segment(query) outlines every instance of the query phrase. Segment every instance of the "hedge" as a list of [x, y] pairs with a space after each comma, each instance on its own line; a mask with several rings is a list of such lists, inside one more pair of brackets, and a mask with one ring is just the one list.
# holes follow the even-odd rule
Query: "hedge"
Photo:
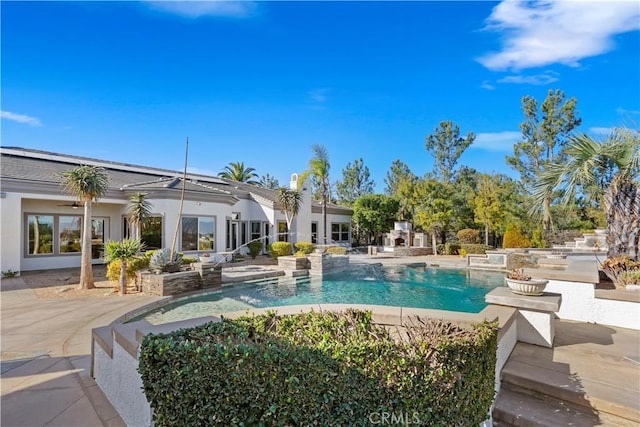
[[461, 249], [465, 250], [467, 254], [485, 254], [487, 250], [491, 250], [495, 249], [494, 247], [490, 245], [478, 244], [461, 244]]
[[497, 343], [497, 323], [486, 321], [465, 329], [447, 322], [414, 318], [400, 335], [373, 323], [371, 312], [349, 310], [343, 313], [314, 312], [283, 316], [273, 313], [212, 323], [171, 333], [146, 336], [141, 344], [139, 367], [145, 394], [153, 409], [154, 426], [197, 425], [216, 426], [245, 425], [320, 425], [324, 426], [371, 425], [372, 414], [391, 413], [429, 426], [477, 425], [485, 420], [494, 397], [495, 370]]
[[328, 254], [335, 255], [346, 255], [348, 251], [346, 247], [340, 246], [332, 246], [327, 248], [325, 252]]
[[273, 242], [270, 246], [270, 250], [271, 256], [275, 259], [281, 256], [288, 256], [292, 254], [291, 248], [291, 244], [287, 242]]
[[310, 254], [314, 251], [314, 247], [313, 243], [309, 242], [298, 242], [294, 244], [295, 249], [300, 252], [302, 252], [305, 254]]

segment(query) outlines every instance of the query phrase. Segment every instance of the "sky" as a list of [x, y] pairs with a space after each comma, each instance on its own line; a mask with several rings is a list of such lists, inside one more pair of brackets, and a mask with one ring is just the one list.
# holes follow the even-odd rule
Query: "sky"
[[343, 167], [362, 157], [380, 193], [391, 163], [399, 158], [419, 177], [432, 170], [432, 158], [425, 148], [425, 139], [443, 121], [453, 120], [463, 135], [473, 131], [477, 139], [458, 161], [481, 172], [516, 174], [505, 162], [505, 155], [513, 153], [513, 144], [521, 139], [521, 98], [529, 94], [542, 102], [550, 89], [562, 89], [568, 97], [575, 97], [582, 124], [577, 130], [602, 139], [614, 126], [637, 126], [640, 121], [640, 4], [634, 1], [446, 2], [422, 1], [394, 2], [371, 1], [183, 2], [61, 2], [1, 1], [1, 144], [5, 147], [20, 147], [182, 171], [187, 138], [189, 142], [188, 168], [190, 172], [217, 175], [228, 163], [241, 161], [262, 176], [269, 173], [286, 186], [292, 173], [307, 170], [314, 143], [323, 145], [329, 154], [331, 182], [341, 179]]

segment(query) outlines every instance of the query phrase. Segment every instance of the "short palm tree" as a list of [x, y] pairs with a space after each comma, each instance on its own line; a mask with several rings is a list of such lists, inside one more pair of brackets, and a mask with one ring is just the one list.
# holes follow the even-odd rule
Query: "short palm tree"
[[83, 228], [81, 250], [81, 267], [79, 289], [89, 289], [94, 288], [94, 281], [91, 262], [92, 214], [92, 202], [97, 200], [107, 192], [108, 188], [108, 177], [105, 169], [97, 166], [82, 165], [72, 169], [66, 170], [60, 173], [62, 179], [61, 184], [66, 192], [77, 197], [78, 201], [84, 204], [84, 213]]
[[217, 175], [220, 177], [226, 179], [242, 182], [249, 184], [258, 185], [259, 181], [254, 180], [259, 177], [258, 176], [254, 168], [250, 167], [245, 167], [243, 162], [231, 162], [229, 165], [225, 166], [224, 170]]
[[286, 187], [279, 187], [276, 191], [278, 203], [283, 213], [284, 213], [287, 224], [287, 229], [290, 237], [289, 240], [291, 244], [292, 253], [294, 253], [294, 243], [291, 234], [292, 224], [293, 220], [299, 211], [302, 203], [302, 195], [299, 190], [284, 188]]
[[108, 263], [118, 260], [121, 262], [119, 282], [119, 293], [122, 297], [126, 292], [126, 275], [127, 263], [131, 261], [134, 257], [138, 256], [144, 248], [144, 244], [138, 239], [125, 239], [119, 242], [117, 241], [108, 241], [104, 247], [104, 261]]
[[129, 203], [127, 213], [127, 217], [132, 228], [133, 229], [132, 238], [141, 239], [141, 230], [151, 216], [152, 204], [145, 198], [149, 195], [146, 193], [134, 193], [129, 198]]
[[[640, 180], [640, 132], [626, 128], [619, 128], [604, 141], [599, 142], [584, 134], [572, 137], [565, 149], [567, 157], [563, 163], [554, 163], [542, 175], [535, 189], [533, 210], [540, 207], [544, 197], [550, 191], [563, 191], [562, 203], [566, 205], [572, 201], [578, 191], [588, 192], [600, 183], [603, 187], [605, 208], [607, 216], [608, 232], [607, 237], [608, 257], [627, 255], [633, 260], [638, 260], [640, 232]], [[598, 172], [608, 169], [612, 172], [610, 182], [601, 183], [602, 177]]]
[[314, 177], [319, 186], [319, 190], [321, 197], [322, 205], [323, 227], [323, 243], [327, 244], [327, 203], [330, 198], [330, 187], [329, 172], [330, 166], [327, 149], [322, 145], [316, 144], [311, 147], [313, 152], [314, 156], [309, 163], [311, 175]]

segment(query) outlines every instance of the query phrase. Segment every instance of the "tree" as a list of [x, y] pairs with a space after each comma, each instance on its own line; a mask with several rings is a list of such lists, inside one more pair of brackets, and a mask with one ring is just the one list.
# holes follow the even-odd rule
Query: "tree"
[[640, 131], [620, 127], [604, 141], [599, 142], [584, 134], [571, 137], [565, 151], [566, 159], [549, 164], [535, 188], [531, 212], [536, 211], [545, 202], [546, 195], [553, 191], [560, 191], [563, 195], [562, 204], [571, 203], [579, 191], [592, 187], [603, 178], [598, 175], [602, 165], [611, 164], [615, 165], [615, 171], [609, 183], [605, 183], [604, 198], [608, 229], [607, 241], [608, 247], [608, 256], [628, 255], [631, 259], [638, 260], [640, 241], [640, 164]]
[[127, 214], [127, 217], [132, 228], [133, 229], [132, 238], [137, 239], [141, 239], [142, 228], [148, 221], [151, 216], [152, 205], [146, 199], [148, 193], [133, 193], [129, 198], [129, 202]]
[[267, 174], [262, 176], [258, 184], [262, 187], [274, 190], [280, 187], [279, 181], [268, 173]]
[[[302, 195], [300, 191], [296, 189], [289, 189], [284, 187], [280, 187], [276, 190], [277, 200], [282, 212], [284, 213], [287, 224], [287, 229], [290, 236], [291, 234], [291, 230], [293, 221], [300, 209], [302, 202]], [[292, 235], [289, 240], [291, 245], [291, 250], [294, 254], [294, 243]]]
[[500, 190], [499, 178], [494, 175], [480, 174], [478, 180], [476, 193], [473, 199], [475, 221], [480, 224], [484, 225], [485, 237], [485, 245], [489, 245], [489, 233], [500, 220], [504, 218], [505, 210], [499, 196]]
[[108, 263], [118, 260], [121, 262], [119, 282], [119, 293], [122, 297], [126, 292], [126, 275], [127, 263], [140, 254], [144, 249], [144, 244], [138, 239], [125, 239], [119, 242], [117, 241], [109, 241], [105, 244], [104, 251], [104, 261]]
[[408, 178], [414, 179], [415, 175], [411, 171], [409, 167], [403, 162], [398, 159], [393, 161], [384, 181], [386, 185], [385, 190], [385, 194], [389, 196], [395, 196], [397, 191], [399, 183]]
[[97, 200], [107, 192], [108, 186], [108, 177], [104, 168], [94, 166], [82, 165], [72, 169], [66, 170], [60, 173], [62, 179], [61, 184], [66, 192], [77, 197], [78, 201], [84, 204], [84, 211], [83, 228], [81, 250], [81, 267], [79, 289], [90, 289], [94, 288], [94, 281], [91, 262], [92, 214], [92, 202]]
[[[565, 99], [565, 93], [561, 90], [549, 91], [538, 113], [538, 100], [528, 95], [522, 98], [522, 108], [525, 118], [520, 126], [524, 140], [514, 145], [514, 156], [506, 156], [507, 163], [513, 168], [520, 173], [522, 182], [527, 190], [531, 191], [536, 184], [540, 176], [546, 169], [547, 165], [562, 155], [562, 149], [566, 145], [566, 141], [573, 129], [580, 125], [581, 120], [577, 115], [576, 107], [577, 103], [576, 98]], [[552, 226], [551, 207], [552, 193], [545, 194], [544, 202], [540, 207], [543, 229], [546, 233]]]
[[314, 184], [317, 188], [320, 194], [322, 205], [323, 227], [323, 243], [327, 244], [327, 204], [330, 199], [330, 178], [329, 174], [330, 164], [327, 149], [322, 145], [316, 144], [311, 147], [314, 157], [309, 161], [310, 173], [314, 179]]
[[371, 243], [373, 235], [373, 241], [378, 242], [380, 234], [386, 232], [393, 228], [393, 224], [399, 209], [399, 203], [397, 199], [381, 194], [368, 194], [360, 197], [355, 201], [353, 208], [353, 220], [362, 232], [367, 233], [367, 243]]
[[454, 125], [451, 121], [442, 121], [439, 126], [435, 128], [434, 133], [426, 137], [425, 148], [434, 158], [434, 171], [437, 177], [446, 183], [450, 182], [455, 174], [455, 167], [462, 153], [472, 144], [475, 139], [473, 132], [468, 132], [466, 138], [460, 137], [460, 129], [458, 125]]
[[414, 218], [414, 222], [424, 230], [431, 234], [433, 250], [433, 254], [437, 256], [437, 236], [440, 232], [445, 231], [449, 228], [451, 219], [453, 215], [453, 205], [451, 197], [451, 186], [434, 178], [426, 178], [418, 181], [415, 188], [415, 198], [418, 202]]
[[245, 167], [243, 162], [231, 162], [229, 165], [225, 166], [224, 170], [218, 174], [219, 177], [230, 180], [247, 183], [248, 184], [258, 185], [260, 183], [253, 178], [258, 178], [257, 172], [255, 174], [255, 169], [251, 167]]
[[370, 173], [369, 168], [364, 165], [362, 158], [354, 161], [353, 165], [349, 162], [342, 171], [343, 179], [336, 184], [338, 202], [347, 206], [352, 206], [356, 199], [366, 194], [373, 194], [375, 182], [370, 179]]

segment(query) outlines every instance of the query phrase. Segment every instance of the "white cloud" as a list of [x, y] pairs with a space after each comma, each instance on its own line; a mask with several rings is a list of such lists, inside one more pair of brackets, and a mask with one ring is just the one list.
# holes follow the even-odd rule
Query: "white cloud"
[[327, 88], [318, 88], [320, 89], [315, 89], [308, 92], [308, 96], [309, 96], [311, 101], [315, 103], [324, 103], [327, 101], [328, 97], [329, 89]]
[[527, 76], [523, 75], [517, 75], [507, 76], [497, 81], [500, 83], [527, 84], [536, 85], [546, 85], [558, 81], [557, 73], [551, 72], [545, 72], [547, 73]]
[[4, 119], [26, 124], [30, 126], [37, 127], [42, 126], [42, 124], [38, 118], [25, 115], [21, 114], [18, 114], [6, 111], [0, 111], [0, 117]]
[[231, 1], [209, 0], [181, 1], [152, 1], [146, 0], [146, 3], [152, 8], [163, 11], [194, 19], [206, 16], [218, 16], [236, 18], [244, 18], [253, 15], [257, 9], [257, 3], [253, 1]]
[[480, 86], [482, 89], [490, 90], [494, 90], [496, 87], [488, 81], [486, 79], [485, 82], [484, 80]]
[[589, 127], [589, 132], [598, 135], [609, 135], [613, 133], [613, 131], [617, 128], [611, 127], [591, 127], [590, 129]]
[[628, 110], [621, 107], [618, 107], [616, 110], [617, 113], [624, 115], [640, 115], [640, 111], [636, 110]]
[[524, 69], [558, 63], [570, 66], [578, 66], [581, 59], [606, 53], [614, 48], [614, 35], [640, 29], [640, 9], [636, 1], [550, 1], [524, 2], [504, 0], [494, 8], [484, 30], [500, 32], [504, 35], [501, 52], [487, 54], [477, 60], [490, 70]]
[[523, 135], [518, 131], [503, 131], [501, 132], [494, 132], [480, 133], [476, 134], [476, 138], [472, 144], [472, 148], [476, 148], [488, 151], [508, 152], [512, 150], [514, 144], [521, 141]]

